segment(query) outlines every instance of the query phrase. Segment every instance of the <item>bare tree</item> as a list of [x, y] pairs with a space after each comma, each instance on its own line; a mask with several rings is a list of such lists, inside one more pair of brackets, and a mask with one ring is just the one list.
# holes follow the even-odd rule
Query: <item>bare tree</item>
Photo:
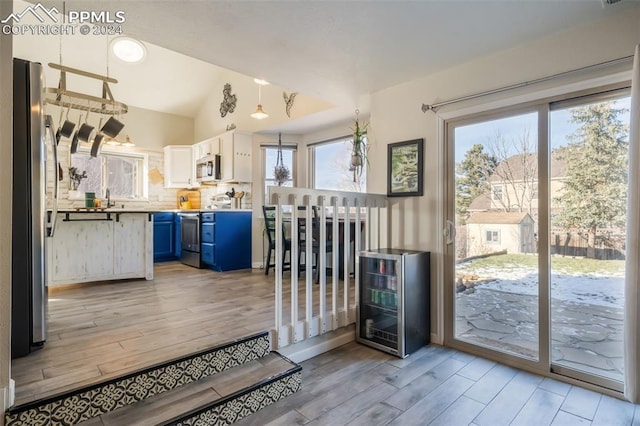
[[498, 131], [494, 138], [487, 143], [490, 154], [497, 159], [498, 164], [489, 180], [492, 186], [501, 185], [503, 190], [499, 196], [494, 192], [492, 199], [506, 212], [527, 212], [533, 216], [532, 200], [537, 197], [537, 188], [538, 176], [537, 163], [538, 159], [534, 141], [531, 140], [528, 128], [520, 136], [509, 141]]

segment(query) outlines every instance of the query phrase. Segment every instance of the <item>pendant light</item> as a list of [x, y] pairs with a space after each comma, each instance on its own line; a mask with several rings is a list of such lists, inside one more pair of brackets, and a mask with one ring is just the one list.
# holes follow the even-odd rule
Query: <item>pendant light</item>
[[268, 114], [263, 110], [261, 102], [261, 86], [269, 84], [267, 81], [258, 79], [254, 79], [254, 80], [258, 85], [258, 103], [256, 112], [252, 113], [250, 117], [260, 120], [267, 118], [268, 118]]
[[121, 145], [125, 147], [131, 147], [135, 146], [135, 143], [132, 142], [129, 136], [130, 135], [126, 135], [125, 142], [122, 142]]

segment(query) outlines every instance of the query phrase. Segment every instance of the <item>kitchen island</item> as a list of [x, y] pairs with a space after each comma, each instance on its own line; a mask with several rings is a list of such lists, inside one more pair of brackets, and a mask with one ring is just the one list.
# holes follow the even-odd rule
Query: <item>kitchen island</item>
[[153, 279], [153, 219], [151, 211], [119, 209], [107, 209], [99, 211], [71, 210], [58, 210], [55, 232], [53, 238], [47, 238], [46, 244], [47, 262], [47, 282], [50, 287], [76, 283], [136, 278]]

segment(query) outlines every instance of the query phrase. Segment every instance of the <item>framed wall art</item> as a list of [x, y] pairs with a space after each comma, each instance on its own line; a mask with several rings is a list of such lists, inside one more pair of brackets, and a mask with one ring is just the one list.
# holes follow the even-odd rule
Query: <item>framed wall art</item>
[[392, 197], [423, 196], [423, 139], [416, 139], [407, 141], [388, 144], [388, 164], [387, 171], [388, 175], [387, 196]]

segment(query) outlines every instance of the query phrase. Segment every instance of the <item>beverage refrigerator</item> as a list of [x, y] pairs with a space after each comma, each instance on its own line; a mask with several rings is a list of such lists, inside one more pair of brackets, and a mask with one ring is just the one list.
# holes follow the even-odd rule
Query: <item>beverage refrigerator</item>
[[[46, 339], [47, 329], [47, 292], [45, 258], [45, 238], [53, 236], [57, 211], [57, 201], [59, 185], [59, 167], [56, 139], [51, 116], [44, 113], [44, 74], [41, 64], [14, 58], [13, 63], [13, 187], [12, 210], [12, 285], [11, 354], [13, 358], [27, 355], [34, 349], [42, 347]], [[53, 165], [47, 167], [48, 149], [51, 149]], [[51, 210], [46, 209], [50, 202]]]
[[359, 296], [358, 319], [356, 323], [356, 341], [403, 358], [430, 342], [430, 252], [385, 248], [360, 252], [358, 258], [359, 266]]

